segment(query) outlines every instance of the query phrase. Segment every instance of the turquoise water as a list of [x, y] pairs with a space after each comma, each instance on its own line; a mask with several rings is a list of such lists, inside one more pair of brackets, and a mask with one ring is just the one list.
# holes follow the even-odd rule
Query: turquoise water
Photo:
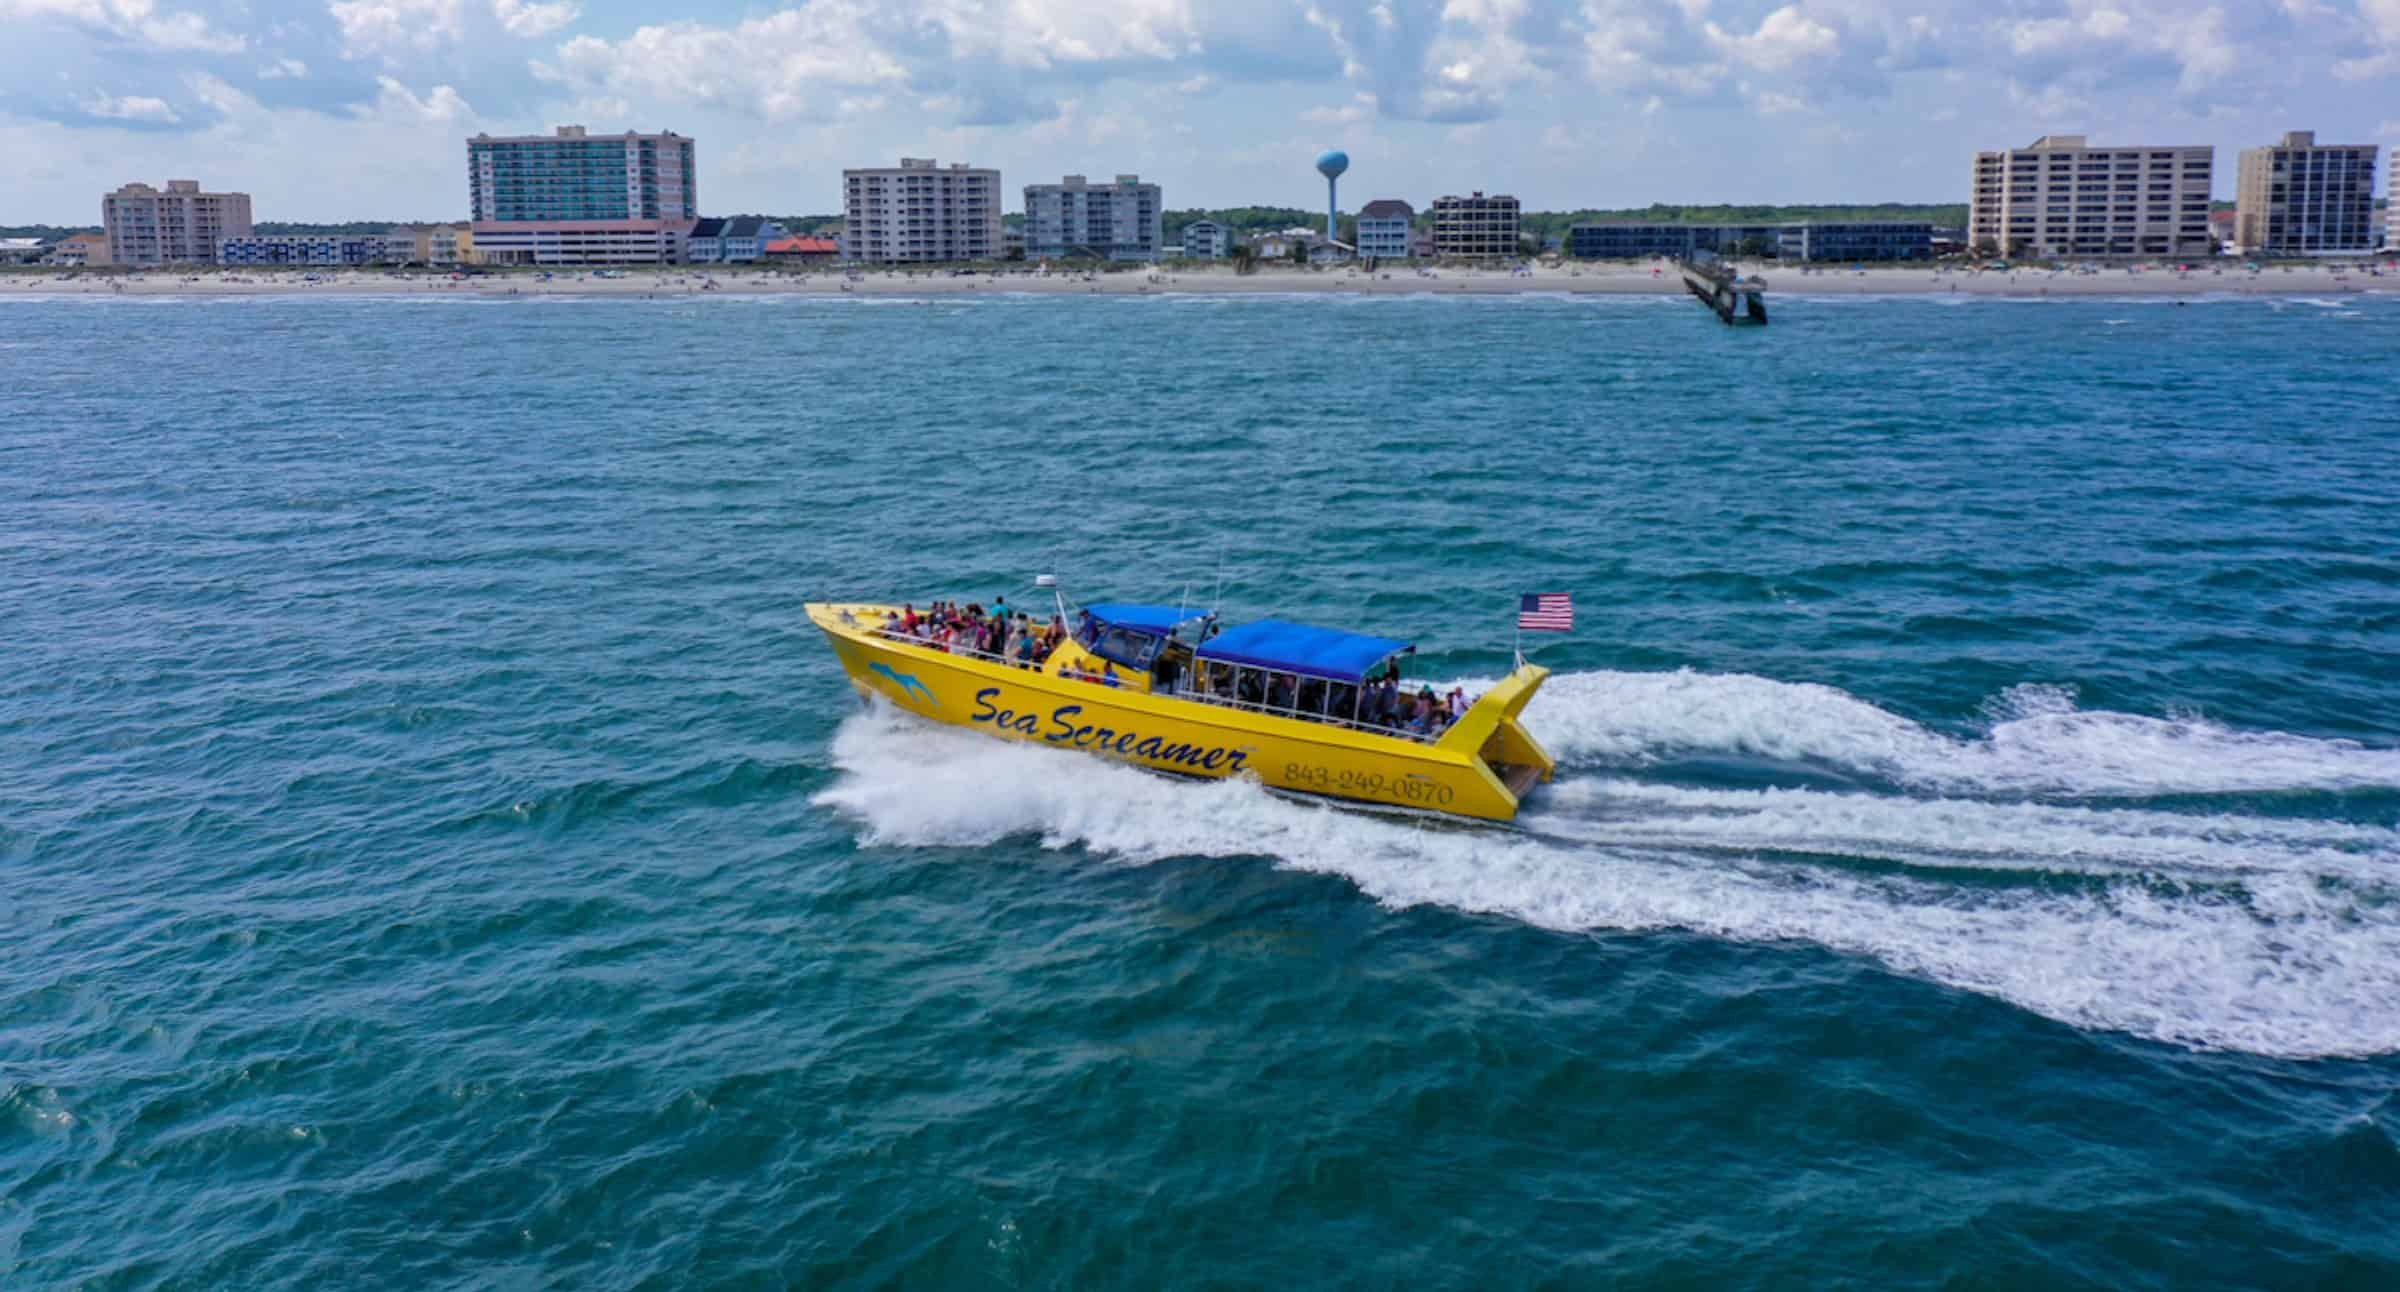
[[[0, 1276], [8, 1288], [1327, 1287], [2395, 1287], [2400, 1276], [2400, 705], [2400, 299], [2031, 302], [1780, 298], [1771, 329], [1727, 330], [1687, 302], [1634, 300], [381, 301], [14, 301], [0, 311]], [[1086, 597], [1222, 596], [1230, 614], [1286, 613], [1417, 638], [1428, 674], [1488, 678], [1505, 666], [1516, 592], [1571, 589], [1582, 625], [1534, 650], [1557, 673], [1530, 715], [1563, 772], [1516, 833], [1420, 828], [983, 740], [858, 710], [800, 609], [817, 596], [990, 597], [1049, 569]]]

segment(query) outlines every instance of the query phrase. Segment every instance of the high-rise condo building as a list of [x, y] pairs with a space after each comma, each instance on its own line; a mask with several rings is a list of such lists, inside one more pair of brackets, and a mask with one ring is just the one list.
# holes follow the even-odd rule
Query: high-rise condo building
[[1444, 196], [1436, 199], [1432, 207], [1432, 228], [1434, 252], [1437, 257], [1491, 259], [1519, 255], [1520, 207], [1518, 199], [1507, 195], [1486, 196], [1478, 190], [1468, 197]]
[[493, 263], [619, 263], [664, 261], [679, 258], [682, 237], [695, 218], [697, 204], [695, 140], [671, 132], [593, 136], [581, 126], [567, 125], [549, 135], [498, 137], [480, 134], [467, 140], [473, 241], [483, 258]]
[[1092, 185], [1081, 175], [1066, 175], [1060, 183], [1025, 186], [1025, 253], [1029, 258], [1087, 256], [1120, 261], [1155, 261], [1163, 249], [1163, 207], [1158, 184], [1141, 182], [1136, 174], [1119, 174], [1111, 185]]
[[2378, 247], [2371, 220], [2378, 148], [2374, 145], [2318, 145], [2312, 131], [2287, 132], [2279, 144], [2240, 152], [2237, 172], [2236, 241], [2248, 255], [2310, 256], [2372, 252]]
[[143, 183], [130, 183], [103, 197], [103, 224], [111, 261], [118, 264], [143, 265], [216, 262], [222, 239], [248, 237], [253, 231], [250, 195], [242, 193], [204, 193], [194, 180], [170, 180], [163, 192]]
[[1974, 161], [1968, 244], [1986, 253], [2076, 257], [2206, 255], [2213, 250], [2208, 227], [2214, 148], [2202, 146], [2091, 147], [2081, 135], [2044, 136], [2025, 149], [1979, 152]]
[[975, 261], [999, 258], [1002, 246], [999, 170], [955, 163], [944, 169], [931, 159], [904, 158], [898, 167], [845, 169], [843, 254], [850, 259], [884, 263]]

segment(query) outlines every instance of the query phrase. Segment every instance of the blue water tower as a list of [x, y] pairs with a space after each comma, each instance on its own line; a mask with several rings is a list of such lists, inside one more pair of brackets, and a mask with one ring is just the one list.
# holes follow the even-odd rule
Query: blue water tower
[[1346, 152], [1339, 149], [1332, 149], [1324, 152], [1316, 159], [1315, 168], [1326, 177], [1328, 184], [1328, 218], [1325, 236], [1329, 242], [1338, 240], [1338, 209], [1337, 190], [1338, 178], [1348, 169], [1349, 161]]

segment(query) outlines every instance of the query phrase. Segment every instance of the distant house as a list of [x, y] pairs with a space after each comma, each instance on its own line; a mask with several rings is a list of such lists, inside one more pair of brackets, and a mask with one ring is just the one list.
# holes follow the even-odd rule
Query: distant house
[[693, 263], [748, 263], [764, 259], [768, 243], [787, 236], [781, 224], [760, 216], [737, 216], [726, 218], [705, 218], [697, 220], [685, 240], [685, 259]]
[[472, 262], [472, 225], [465, 222], [443, 224], [395, 226], [384, 235], [381, 259], [388, 263], [448, 267]]
[[104, 233], [78, 233], [69, 236], [51, 249], [47, 257], [49, 264], [70, 267], [101, 266], [111, 263], [107, 238]]
[[838, 255], [839, 247], [835, 239], [819, 236], [800, 235], [783, 237], [769, 242], [764, 249], [765, 259], [778, 263], [820, 264], [832, 262]]
[[2212, 211], [2208, 214], [2208, 232], [2220, 248], [2232, 248], [2237, 246], [2237, 225], [2238, 213], [2234, 211]]
[[1185, 224], [1180, 233], [1182, 255], [1188, 258], [1201, 259], [1223, 258], [1230, 253], [1232, 242], [1231, 230], [1219, 222], [1204, 219]]
[[34, 264], [44, 258], [48, 249], [39, 237], [0, 237], [0, 264]]
[[1412, 255], [1412, 228], [1415, 211], [1408, 202], [1396, 199], [1380, 199], [1370, 202], [1360, 210], [1357, 219], [1357, 251], [1360, 256], [1378, 259], [1406, 259]]

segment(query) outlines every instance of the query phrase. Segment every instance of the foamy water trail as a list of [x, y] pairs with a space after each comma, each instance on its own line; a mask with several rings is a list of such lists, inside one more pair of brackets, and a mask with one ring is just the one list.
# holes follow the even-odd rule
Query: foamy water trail
[[1944, 735], [1833, 687], [1739, 674], [1584, 672], [1551, 677], [1528, 709], [1528, 724], [1554, 755], [1564, 760], [1641, 763], [1669, 755], [1720, 752], [1826, 765], [1940, 792], [2111, 797], [2400, 787], [2400, 750], [2273, 732], [2244, 732], [2205, 720], [2078, 710], [2061, 687], [2018, 687], [2004, 697], [1997, 720], [1979, 740]]
[[[2299, 1058], [2400, 1052], [2400, 831], [2335, 823], [1805, 791], [1711, 791], [1566, 777], [1519, 832], [1435, 829], [1285, 800], [1247, 783], [1181, 784], [1121, 766], [871, 713], [848, 719], [833, 742], [840, 778], [816, 800], [855, 819], [866, 842], [899, 846], [975, 846], [1021, 836], [1141, 863], [1174, 856], [1264, 856], [1285, 867], [1341, 876], [1383, 904], [1440, 906], [1569, 933], [1676, 929], [1745, 942], [1794, 940], [1873, 959], [1895, 971], [1996, 997], [2062, 1022], [2187, 1045]], [[1847, 858], [1903, 862], [1897, 871]], [[2033, 874], [1989, 883], [1988, 872]]]

